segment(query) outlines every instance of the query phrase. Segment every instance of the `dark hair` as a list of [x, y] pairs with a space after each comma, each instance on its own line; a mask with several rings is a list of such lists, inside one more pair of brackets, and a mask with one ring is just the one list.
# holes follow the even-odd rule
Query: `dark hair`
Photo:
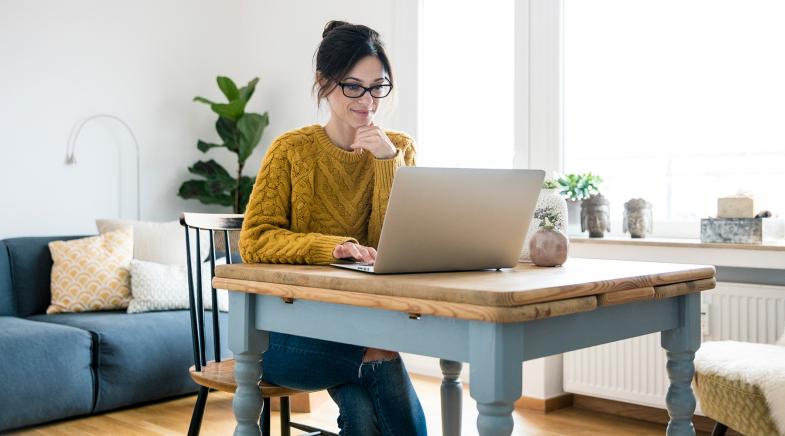
[[[367, 26], [332, 20], [326, 24], [322, 34], [322, 40], [315, 54], [316, 73], [313, 87], [319, 101], [326, 97], [361, 59], [369, 55], [377, 57], [381, 63], [391, 84], [394, 82], [391, 67], [382, 42], [378, 33]], [[324, 87], [319, 81], [324, 81]]]

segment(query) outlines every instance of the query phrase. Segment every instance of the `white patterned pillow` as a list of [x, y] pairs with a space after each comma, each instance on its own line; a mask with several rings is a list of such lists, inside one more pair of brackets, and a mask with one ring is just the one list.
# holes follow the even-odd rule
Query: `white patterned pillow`
[[[185, 266], [179, 265], [168, 265], [136, 260], [131, 260], [131, 289], [132, 299], [128, 306], [128, 313], [138, 313], [154, 311], [185, 309], [189, 308], [187, 270]], [[212, 306], [209, 263], [204, 263], [202, 267], [203, 300], [205, 307], [209, 310]], [[228, 312], [228, 292], [224, 290], [217, 290], [219, 310]]]
[[[170, 265], [186, 265], [186, 246], [184, 228], [178, 221], [161, 222], [137, 221], [118, 219], [96, 219], [96, 226], [100, 234], [130, 226], [133, 227], [133, 259]], [[207, 258], [209, 251], [209, 238], [206, 232], [202, 232], [202, 237], [200, 241], [202, 259]], [[192, 257], [196, 252], [194, 233], [192, 231], [191, 242]]]

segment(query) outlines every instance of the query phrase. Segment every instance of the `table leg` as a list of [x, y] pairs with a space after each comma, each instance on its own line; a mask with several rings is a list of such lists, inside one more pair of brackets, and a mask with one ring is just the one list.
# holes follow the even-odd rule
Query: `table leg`
[[229, 347], [234, 354], [235, 364], [234, 372], [237, 389], [233, 398], [233, 411], [237, 424], [233, 435], [250, 436], [261, 436], [259, 421], [263, 404], [261, 392], [258, 387], [258, 382], [261, 377], [261, 366], [262, 354], [268, 347], [268, 334], [255, 329], [255, 295], [238, 292], [229, 292], [230, 297], [229, 318]]
[[522, 389], [523, 326], [519, 324], [497, 324], [478, 322], [473, 322], [470, 326], [470, 374], [471, 378], [470, 389], [471, 396], [476, 400], [478, 411], [477, 428], [480, 436], [510, 436], [513, 430], [513, 418], [514, 402], [521, 397]]
[[443, 376], [443, 380], [441, 386], [441, 403], [442, 425], [442, 432], [443, 436], [460, 436], [461, 431], [462, 391], [462, 385], [459, 379], [463, 363], [459, 362], [440, 359], [440, 365]]
[[691, 387], [691, 383], [694, 373], [694, 356], [700, 344], [700, 293], [694, 293], [674, 298], [679, 298], [680, 328], [661, 332], [661, 345], [666, 350], [667, 360], [667, 372], [671, 382], [666, 397], [666, 404], [670, 417], [666, 435], [695, 435], [692, 419], [696, 404], [695, 397]]

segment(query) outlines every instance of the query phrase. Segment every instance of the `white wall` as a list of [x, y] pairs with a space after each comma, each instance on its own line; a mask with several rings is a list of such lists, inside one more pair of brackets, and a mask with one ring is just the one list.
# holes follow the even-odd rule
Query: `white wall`
[[[125, 132], [110, 120], [96, 120], [85, 126], [77, 146], [77, 166], [64, 166], [66, 142], [73, 124], [88, 115], [105, 112], [118, 115], [132, 126], [141, 145], [141, 217], [152, 220], [175, 220], [181, 211], [224, 211], [228, 209], [182, 200], [176, 194], [179, 185], [188, 178], [187, 167], [200, 158], [214, 158], [229, 168], [233, 155], [221, 148], [204, 155], [195, 148], [197, 139], [218, 140], [213, 127], [215, 117], [208, 107], [191, 101], [196, 95], [220, 99], [214, 76], [227, 75], [243, 84], [257, 75], [262, 79], [248, 110], [270, 113], [271, 122], [246, 170], [255, 175], [266, 147], [279, 133], [320, 121], [310, 91], [313, 55], [327, 19], [344, 19], [371, 25], [390, 41], [395, 19], [393, 0], [375, 1], [371, 6], [359, 0], [278, 2], [274, 1], [120, 1], [74, 0], [70, 2], [6, 0], [0, 3], [0, 209], [0, 238], [15, 236], [93, 233], [95, 217], [118, 217], [117, 148], [123, 149], [124, 169], [122, 216], [136, 216], [131, 142]], [[389, 122], [389, 128], [401, 128]]]

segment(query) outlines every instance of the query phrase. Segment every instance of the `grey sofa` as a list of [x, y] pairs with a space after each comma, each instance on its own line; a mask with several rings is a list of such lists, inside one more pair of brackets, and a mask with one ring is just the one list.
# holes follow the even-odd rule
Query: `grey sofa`
[[[0, 240], [0, 386], [3, 390], [0, 400], [0, 432], [7, 430], [76, 416], [85, 415], [195, 392], [198, 387], [191, 381], [188, 371], [193, 362], [189, 312], [185, 310], [131, 314], [117, 311], [46, 315], [45, 311], [50, 301], [50, 274], [52, 262], [48, 247], [50, 241], [77, 238], [71, 237], [29, 237]], [[222, 334], [226, 332], [226, 314], [221, 314]], [[210, 323], [206, 323], [209, 344], [212, 340]]]

